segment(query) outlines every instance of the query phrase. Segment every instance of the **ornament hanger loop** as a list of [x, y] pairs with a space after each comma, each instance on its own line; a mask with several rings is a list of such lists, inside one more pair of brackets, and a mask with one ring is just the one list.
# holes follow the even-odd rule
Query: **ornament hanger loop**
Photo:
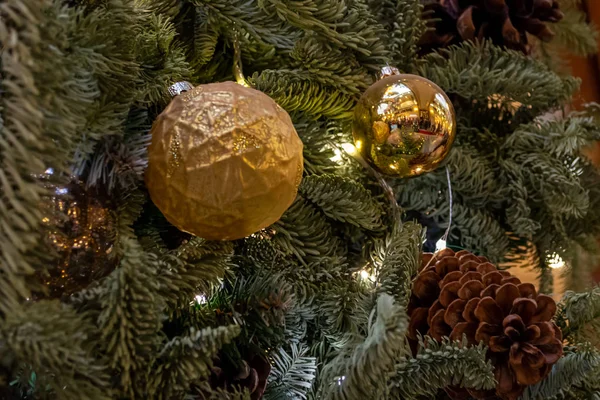
[[237, 83], [241, 85], [246, 87], [250, 87], [243, 73], [241, 53], [239, 38], [239, 34], [238, 30], [234, 27], [233, 32], [233, 40], [234, 56], [233, 73]]

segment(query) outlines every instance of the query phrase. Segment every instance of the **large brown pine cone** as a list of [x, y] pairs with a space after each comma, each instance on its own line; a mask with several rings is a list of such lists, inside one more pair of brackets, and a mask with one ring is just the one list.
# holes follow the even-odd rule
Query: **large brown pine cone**
[[435, 23], [434, 30], [428, 31], [423, 37], [420, 44], [425, 51], [457, 43], [464, 40], [482, 39], [489, 38], [494, 44], [529, 53], [530, 47], [527, 38], [527, 33], [531, 34], [544, 41], [550, 41], [554, 35], [547, 23], [560, 21], [563, 17], [557, 0], [438, 0], [426, 5], [425, 9], [433, 13], [433, 19]]
[[[497, 383], [496, 395], [504, 399], [516, 399], [523, 391], [526, 385], [535, 384], [548, 375], [552, 366], [563, 354], [561, 331], [551, 320], [556, 311], [556, 304], [551, 297], [538, 293], [531, 283], [522, 283], [508, 272], [499, 270], [484, 257], [479, 257], [466, 251], [453, 252], [449, 248], [435, 254], [423, 254], [422, 269], [414, 282], [412, 295], [408, 310], [411, 317], [408, 336], [413, 343], [422, 335], [428, 335], [439, 341], [444, 337], [460, 341], [464, 335], [470, 344], [483, 343], [489, 347], [488, 355], [494, 366]], [[491, 393], [468, 391], [472, 396], [478, 398], [489, 397]]]

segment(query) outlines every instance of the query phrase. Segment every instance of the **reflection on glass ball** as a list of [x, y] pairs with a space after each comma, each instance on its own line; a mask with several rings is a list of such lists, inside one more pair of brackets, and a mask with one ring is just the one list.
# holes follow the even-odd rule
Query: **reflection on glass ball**
[[368, 88], [362, 96], [354, 110], [353, 133], [355, 145], [367, 162], [375, 169], [384, 174], [397, 177], [407, 177], [416, 176], [433, 170], [442, 162], [449, 152], [455, 137], [456, 127], [454, 109], [447, 95], [434, 83], [424, 78], [414, 75], [405, 74], [385, 77]]

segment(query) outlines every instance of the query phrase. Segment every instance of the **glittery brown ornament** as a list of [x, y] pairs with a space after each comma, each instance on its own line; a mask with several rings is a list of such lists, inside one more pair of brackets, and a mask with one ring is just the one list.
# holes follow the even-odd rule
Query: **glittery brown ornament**
[[[410, 320], [408, 338], [414, 343], [419, 335], [428, 335], [437, 340], [447, 337], [454, 340], [462, 340], [463, 334], [471, 345], [483, 342], [488, 348], [488, 356], [495, 368], [496, 390], [487, 392], [468, 390], [471, 397], [491, 399], [496, 396], [506, 400], [517, 400], [527, 385], [532, 385], [545, 378], [563, 353], [561, 330], [551, 321], [556, 311], [556, 304], [551, 297], [538, 293], [531, 283], [521, 283], [519, 279], [508, 272], [499, 270], [486, 259], [463, 250], [456, 253], [449, 248], [433, 255], [424, 253], [422, 269], [414, 282], [409, 308]], [[464, 388], [448, 388], [447, 393], [454, 398], [469, 397]]]
[[353, 133], [355, 145], [365, 160], [376, 170], [387, 175], [401, 178], [417, 176], [435, 169], [449, 153], [455, 137], [456, 126], [454, 109], [447, 95], [434, 83], [424, 78], [414, 75], [402, 74], [396, 75], [393, 70], [382, 71], [383, 78], [369, 87], [362, 96], [354, 110]]
[[113, 248], [116, 237], [115, 218], [110, 209], [106, 197], [94, 190], [86, 189], [81, 182], [73, 182], [67, 185], [53, 187], [55, 194], [43, 203], [42, 207], [45, 216], [42, 221], [47, 228], [46, 239], [50, 245], [58, 254], [55, 265], [51, 266], [43, 273], [37, 274], [48, 289], [48, 293], [36, 293], [34, 297], [39, 298], [48, 296], [52, 298], [60, 298], [81, 290], [85, 288], [93, 282], [109, 274], [116, 266], [118, 261]]
[[294, 200], [303, 172], [302, 144], [287, 113], [264, 93], [233, 82], [224, 82], [198, 86], [176, 96], [156, 120], [152, 129], [152, 141], [149, 151], [149, 163], [145, 179], [152, 200], [170, 222], [181, 230], [212, 240], [231, 240], [245, 237], [277, 221]]

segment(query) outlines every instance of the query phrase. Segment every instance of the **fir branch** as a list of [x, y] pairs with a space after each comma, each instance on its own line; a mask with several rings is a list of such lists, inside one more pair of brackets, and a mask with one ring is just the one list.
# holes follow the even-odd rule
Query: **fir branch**
[[0, 341], [5, 344], [3, 358], [15, 357], [16, 361], [24, 365], [30, 365], [32, 370], [36, 372], [49, 387], [43, 389], [50, 391], [57, 399], [72, 400], [99, 400], [112, 398], [109, 377], [105, 360], [95, 357], [93, 341], [96, 337], [95, 329], [71, 308], [56, 301], [40, 301], [35, 303], [31, 303], [22, 308], [15, 308], [6, 317], [0, 329]]
[[595, 349], [588, 345], [581, 345], [575, 352], [571, 352], [562, 357], [553, 367], [549, 375], [540, 382], [534, 385], [527, 386], [521, 398], [523, 400], [553, 399], [565, 397], [572, 387], [584, 386], [587, 392], [596, 392], [600, 390], [600, 383], [597, 381], [600, 374], [600, 353]]
[[151, 255], [145, 254], [135, 240], [127, 236], [120, 239], [123, 259], [120, 266], [103, 281], [104, 290], [100, 299], [102, 310], [98, 319], [103, 346], [110, 359], [110, 366], [119, 372], [119, 389], [122, 395], [130, 397], [137, 393], [141, 395], [143, 382], [142, 378], [152, 360], [160, 339], [158, 333], [161, 327], [160, 311], [163, 307], [162, 301], [156, 294], [160, 288], [156, 278], [155, 261]]
[[266, 13], [260, 9], [260, 5], [254, 2], [230, 0], [225, 0], [217, 2], [206, 0], [192, 0], [191, 3], [202, 10], [210, 25], [226, 27], [230, 29], [234, 27], [241, 32], [244, 36], [248, 35], [255, 41], [264, 44], [269, 44], [281, 49], [291, 49], [299, 36], [298, 30], [294, 29], [276, 16]]
[[385, 240], [377, 240], [373, 254], [373, 263], [377, 271], [377, 279], [380, 284], [379, 289], [380, 294], [384, 292], [394, 297], [395, 301], [403, 305], [408, 304], [408, 300], [412, 289], [412, 280], [419, 268], [419, 263], [421, 248], [425, 233], [421, 225], [411, 222], [406, 222], [401, 227], [395, 226]]
[[307, 36], [297, 41], [290, 55], [291, 63], [296, 69], [292, 71], [279, 69], [280, 72], [286, 71], [300, 78], [319, 83], [325, 86], [334, 88], [346, 94], [355, 98], [361, 94], [372, 82], [367, 70], [358, 63], [356, 59], [348, 57], [348, 53], [336, 48], [331, 48], [318, 40], [313, 36]]
[[364, 342], [356, 347], [342, 350], [341, 354], [324, 368], [322, 382], [325, 398], [340, 399], [381, 398], [386, 391], [387, 377], [393, 371], [395, 360], [406, 350], [405, 343], [405, 332], [408, 326], [408, 318], [403, 307], [394, 304], [393, 298], [386, 294], [382, 294], [377, 301], [377, 318], [369, 329], [369, 333]]
[[248, 278], [239, 277], [233, 282], [227, 282], [210, 298], [208, 308], [203, 306], [200, 310], [204, 315], [197, 316], [204, 319], [204, 324], [240, 324], [242, 331], [241, 336], [244, 340], [264, 349], [282, 344], [285, 336], [285, 328], [283, 324], [288, 314], [293, 311], [295, 300], [292, 286], [279, 274], [260, 270]]
[[576, 336], [586, 325], [595, 321], [600, 317], [600, 287], [596, 287], [587, 292], [577, 293], [571, 291], [567, 291], [559, 304], [559, 312], [557, 316], [557, 323], [563, 332], [564, 337]]
[[327, 263], [338, 265], [344, 262], [343, 248], [341, 240], [334, 234], [331, 226], [317, 209], [301, 197], [297, 197], [295, 201], [282, 217], [273, 227], [277, 233], [273, 239], [278, 246], [289, 254], [293, 254], [302, 262], [308, 264], [312, 262]]
[[[453, 206], [453, 229], [451, 233], [451, 238], [457, 237], [455, 231], [459, 233], [462, 247], [482, 252], [492, 260], [500, 260], [507, 251], [509, 244], [505, 229], [493, 209], [474, 207], [468, 202], [462, 200], [460, 196], [455, 196]], [[434, 219], [442, 228], [447, 224], [443, 221], [448, 217], [447, 183], [433, 175], [429, 175], [412, 180], [402, 182], [397, 192], [399, 203], [405, 210], [416, 210]]]
[[[500, 183], [497, 176], [497, 167], [491, 159], [470, 145], [454, 146], [448, 157], [447, 165], [450, 170], [450, 175], [452, 183], [452, 189], [455, 194], [460, 196], [462, 200], [472, 206], [484, 206], [490, 203], [498, 202], [504, 199], [503, 191], [499, 184]], [[447, 180], [445, 170], [442, 168], [436, 171], [432, 177], [439, 181], [444, 182]]]
[[354, 335], [360, 334], [364, 331], [368, 321], [369, 310], [372, 305], [372, 300], [370, 291], [358, 282], [354, 280], [346, 280], [348, 281], [325, 283], [318, 288], [320, 292], [318, 312], [322, 319], [321, 323], [326, 334], [336, 338], [345, 337], [349, 334]]
[[188, 305], [193, 300], [196, 295], [206, 293], [211, 293], [214, 286], [225, 274], [225, 271], [231, 267], [230, 256], [206, 256], [199, 260], [192, 262], [188, 262], [166, 254], [159, 262], [161, 270], [158, 280], [160, 287], [159, 291], [166, 301], [169, 308], [170, 312], [175, 312], [177, 308], [182, 308]]
[[149, 392], [152, 398], [163, 399], [177, 398], [188, 391], [191, 383], [198, 380], [204, 379], [209, 376], [213, 358], [215, 357], [222, 346], [231, 342], [240, 332], [240, 327], [235, 325], [206, 328], [202, 330], [192, 330], [187, 336], [177, 337], [166, 343], [158, 355], [156, 363], [152, 368], [149, 387]]
[[348, 48], [367, 55], [369, 54], [369, 50], [364, 46], [368, 42], [359, 28], [355, 27], [353, 31], [345, 33], [345, 28], [354, 16], [351, 10], [352, 6], [346, 6], [346, 4], [330, 0], [323, 1], [318, 3], [313, 0], [303, 3], [286, 2], [279, 0], [267, 0], [261, 3], [262, 9], [271, 15], [276, 15], [282, 20], [300, 29], [304, 30], [315, 31], [330, 43], [341, 48]]
[[594, 119], [584, 114], [575, 114], [570, 118], [552, 121], [537, 122], [519, 126], [512, 134], [508, 136], [501, 148], [504, 152], [509, 153], [520, 151], [525, 152], [530, 152], [535, 149], [539, 152], [548, 153], [555, 156], [559, 159], [579, 156], [581, 148], [593, 144], [600, 139], [600, 128]]
[[330, 144], [330, 140], [336, 143], [343, 143], [345, 138], [343, 136], [342, 129], [338, 129], [338, 126], [332, 123], [327, 124], [325, 121], [313, 120], [306, 115], [301, 113], [296, 113], [291, 116], [296, 130], [303, 143], [304, 169], [306, 173], [319, 175], [323, 174], [334, 173], [340, 169], [340, 166], [332, 160], [336, 158], [336, 153]]
[[163, 15], [149, 14], [148, 18], [144, 20], [136, 37], [136, 51], [138, 62], [145, 67], [140, 72], [141, 83], [138, 87], [138, 100], [146, 104], [155, 103], [165, 105], [172, 99], [167, 89], [172, 83], [190, 78], [192, 74], [186, 58], [185, 50], [175, 39], [177, 35], [175, 27], [170, 19]]
[[248, 80], [254, 88], [263, 92], [270, 96], [283, 108], [288, 112], [299, 111], [312, 115], [315, 119], [321, 116], [336, 119], [347, 119], [351, 118], [354, 105], [356, 99], [348, 96], [341, 91], [297, 76], [289, 71], [263, 70], [260, 74], [256, 73]]
[[440, 343], [428, 337], [426, 346], [421, 342], [419, 352], [415, 358], [406, 358], [397, 364], [396, 372], [391, 381], [389, 388], [393, 396], [404, 399], [415, 399], [421, 396], [435, 397], [439, 389], [449, 386], [455, 386], [478, 389], [493, 389], [496, 384], [493, 373], [493, 367], [490, 361], [486, 359], [487, 346], [480, 345], [472, 347], [467, 347], [466, 343], [444, 341]]
[[448, 92], [457, 94], [467, 99], [477, 99], [487, 105], [490, 96], [504, 96], [512, 101], [520, 102], [534, 114], [557, 107], [567, 101], [578, 88], [578, 80], [574, 78], [561, 78], [542, 63], [515, 51], [506, 50], [493, 45], [489, 42], [478, 43], [467, 42], [424, 57], [424, 63], [417, 68], [419, 74], [435, 82]]
[[587, 17], [586, 13], [572, 8], [564, 10], [564, 16], [562, 20], [552, 25], [552, 30], [555, 34], [552, 43], [556, 43], [568, 51], [580, 56], [585, 57], [597, 53], [598, 49], [597, 38], [598, 40], [598, 32], [594, 26], [587, 23]]
[[373, 230], [380, 230], [383, 228], [381, 218], [383, 211], [381, 205], [371, 197], [370, 193], [360, 184], [352, 180], [331, 175], [313, 176], [304, 177], [299, 189], [302, 196], [316, 204], [328, 217], [343, 222], [349, 223], [364, 229]]
[[426, 29], [426, 20], [422, 18], [422, 11], [423, 7], [420, 0], [409, 0], [407, 1], [391, 2], [391, 9], [384, 8], [385, 18], [393, 18], [391, 26], [387, 26], [387, 31], [390, 36], [390, 51], [393, 65], [402, 71], [409, 72], [413, 70], [415, 66], [415, 61], [417, 57], [418, 43]]
[[291, 345], [291, 354], [281, 347], [277, 353], [271, 353], [271, 361], [273, 368], [269, 376], [267, 389], [264, 395], [264, 400], [302, 399], [305, 400], [307, 392], [311, 387], [317, 371], [316, 358], [307, 356], [308, 348], [302, 344], [299, 346], [293, 343]]
[[78, 19], [83, 17], [81, 10], [67, 9], [48, 0], [10, 0], [0, 3], [0, 41], [3, 45], [0, 61], [2, 72], [2, 139], [0, 143], [0, 286], [0, 314], [9, 314], [21, 299], [28, 298], [30, 290], [36, 288], [27, 277], [46, 263], [51, 253], [44, 244], [41, 225], [42, 215], [40, 204], [44, 196], [52, 196], [51, 189], [43, 187], [40, 181], [44, 171], [51, 167], [58, 176], [67, 171], [71, 153], [76, 144], [79, 132], [83, 131], [86, 123], [85, 116], [90, 106], [100, 95], [93, 73], [86, 67], [84, 54], [88, 49], [73, 50], [69, 41], [69, 31], [76, 28]]
[[[110, 192], [116, 189], [128, 191], [137, 187], [143, 179], [143, 174], [147, 166], [147, 149], [151, 140], [149, 133], [150, 124], [146, 110], [140, 109], [134, 109], [129, 113], [122, 137], [111, 136], [101, 141], [97, 147], [95, 153], [89, 161], [89, 171], [87, 175], [87, 186], [97, 186], [105, 188]], [[81, 175], [88, 164], [76, 167], [76, 174]]]

